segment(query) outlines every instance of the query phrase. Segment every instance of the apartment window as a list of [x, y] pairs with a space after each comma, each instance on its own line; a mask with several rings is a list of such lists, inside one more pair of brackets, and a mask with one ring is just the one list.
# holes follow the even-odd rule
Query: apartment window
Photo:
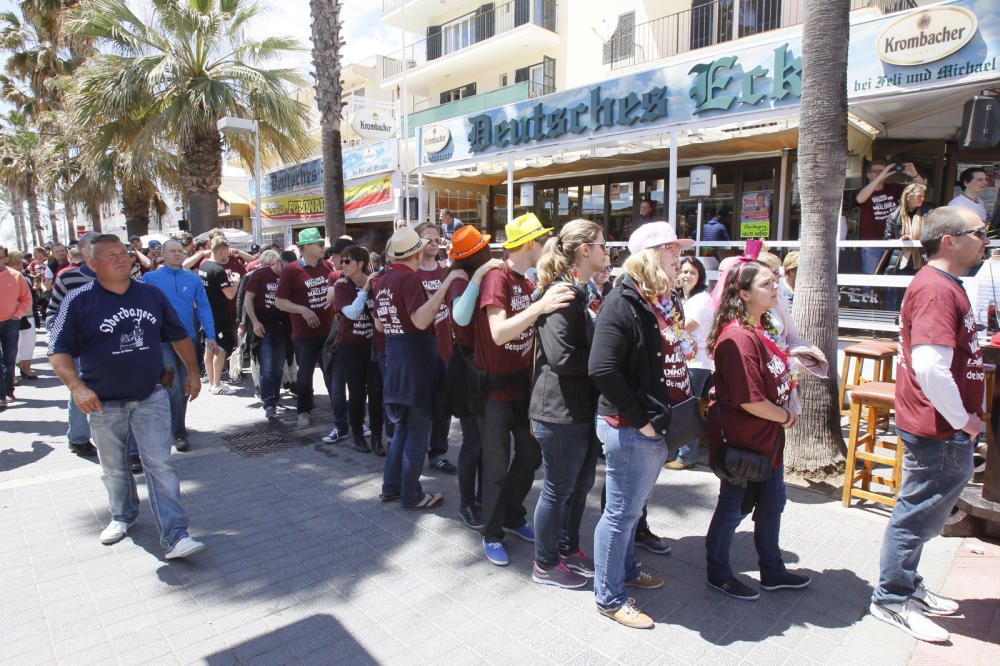
[[441, 92], [439, 104], [444, 104], [475, 95], [476, 93], [476, 83], [474, 82], [465, 86]]
[[504, 73], [499, 75], [499, 87], [507, 87], [508, 85], [508, 73]]
[[603, 47], [603, 63], [607, 64], [632, 57], [634, 53], [635, 23], [635, 12], [629, 12], [619, 16], [617, 27], [611, 38]]

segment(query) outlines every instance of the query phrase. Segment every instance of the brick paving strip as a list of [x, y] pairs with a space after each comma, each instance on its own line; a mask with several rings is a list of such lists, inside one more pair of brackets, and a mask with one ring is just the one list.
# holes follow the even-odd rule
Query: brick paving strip
[[[646, 633], [621, 627], [595, 613], [591, 587], [569, 592], [530, 583], [531, 545], [509, 541], [512, 565], [501, 570], [484, 561], [479, 537], [458, 520], [456, 478], [428, 473], [426, 488], [446, 493], [444, 507], [424, 514], [378, 503], [381, 459], [318, 441], [329, 426], [329, 410], [316, 410], [314, 427], [289, 439], [300, 445], [277, 453], [245, 458], [231, 450], [227, 436], [261, 427], [264, 415], [247, 388], [232, 396], [202, 395], [190, 408], [191, 452], [174, 456], [194, 536], [208, 544], [207, 552], [189, 563], [163, 561], [140, 479], [141, 514], [127, 539], [111, 547], [100, 546], [96, 537], [107, 521], [106, 497], [96, 464], [68, 454], [64, 436], [65, 394], [44, 362], [35, 361], [43, 380], [17, 388], [21, 402], [0, 416], [0, 664], [187, 663], [584, 664], [872, 664], [902, 666], [909, 660], [915, 641], [866, 615], [885, 521], [884, 511], [841, 508], [836, 498], [790, 486], [780, 539], [790, 568], [807, 571], [815, 582], [809, 591], [765, 593], [756, 604], [727, 599], [704, 585], [704, 536], [719, 488], [708, 469], [662, 473], [649, 503], [652, 530], [673, 540], [669, 558], [639, 552], [644, 565], [667, 578], [663, 590], [635, 592], [639, 603], [658, 623]], [[941, 586], [960, 541], [936, 538], [925, 550], [922, 572], [932, 589]], [[733, 566], [757, 584], [751, 521], [746, 520], [734, 541]], [[582, 534], [588, 552], [599, 509], [602, 470], [589, 498]], [[460, 440], [457, 424], [452, 432], [453, 458]], [[540, 480], [526, 506], [533, 512]]]

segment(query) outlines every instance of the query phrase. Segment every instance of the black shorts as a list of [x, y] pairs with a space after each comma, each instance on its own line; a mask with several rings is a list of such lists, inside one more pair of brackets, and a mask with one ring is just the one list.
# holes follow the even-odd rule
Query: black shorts
[[215, 342], [225, 351], [227, 356], [231, 355], [237, 346], [237, 329], [235, 319], [228, 311], [222, 312], [213, 312], [213, 316], [216, 333]]

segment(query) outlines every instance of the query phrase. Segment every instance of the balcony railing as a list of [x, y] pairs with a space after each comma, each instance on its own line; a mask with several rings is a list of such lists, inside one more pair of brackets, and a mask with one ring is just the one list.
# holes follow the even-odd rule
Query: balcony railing
[[[805, 0], [715, 0], [681, 12], [656, 19], [636, 26], [630, 31], [616, 32], [604, 46], [605, 60], [615, 70], [650, 62], [739, 38], [801, 24], [805, 18]], [[876, 7], [886, 14], [915, 7], [915, 0], [851, 0], [851, 10]]]
[[403, 0], [382, 0], [382, 15], [389, 13], [403, 4]]
[[[427, 27], [427, 37], [393, 54], [382, 59], [382, 79], [391, 78], [400, 74], [405, 63], [408, 70], [470, 47], [527, 24], [533, 24], [555, 33], [556, 0], [513, 0], [506, 3], [494, 6], [484, 5], [475, 11], [458, 17], [440, 25]], [[385, 4], [394, 0], [383, 0]]]
[[458, 100], [408, 114], [408, 133], [410, 137], [414, 136], [417, 127], [432, 124], [456, 117], [469, 115], [474, 113], [539, 96], [553, 91], [538, 83], [531, 81], [524, 81], [491, 91], [474, 95]]

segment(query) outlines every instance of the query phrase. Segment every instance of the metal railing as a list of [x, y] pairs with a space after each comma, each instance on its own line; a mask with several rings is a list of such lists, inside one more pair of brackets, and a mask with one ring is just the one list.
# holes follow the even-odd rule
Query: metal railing
[[405, 62], [408, 70], [426, 63], [473, 46], [527, 24], [533, 24], [555, 33], [556, 0], [514, 0], [485, 10], [485, 5], [475, 11], [460, 16], [438, 26], [429, 26], [427, 37], [382, 59], [382, 78], [387, 79], [400, 75]]
[[401, 6], [404, 0], [382, 0], [382, 9], [381, 14], [383, 15], [388, 13]]
[[[801, 24], [805, 18], [805, 0], [715, 0], [687, 10], [636, 25], [630, 33], [616, 34], [605, 44], [605, 52], [610, 54], [611, 69], [621, 69], [665, 58], [739, 38]], [[885, 14], [916, 7], [916, 0], [851, 0], [851, 10], [875, 7]]]

